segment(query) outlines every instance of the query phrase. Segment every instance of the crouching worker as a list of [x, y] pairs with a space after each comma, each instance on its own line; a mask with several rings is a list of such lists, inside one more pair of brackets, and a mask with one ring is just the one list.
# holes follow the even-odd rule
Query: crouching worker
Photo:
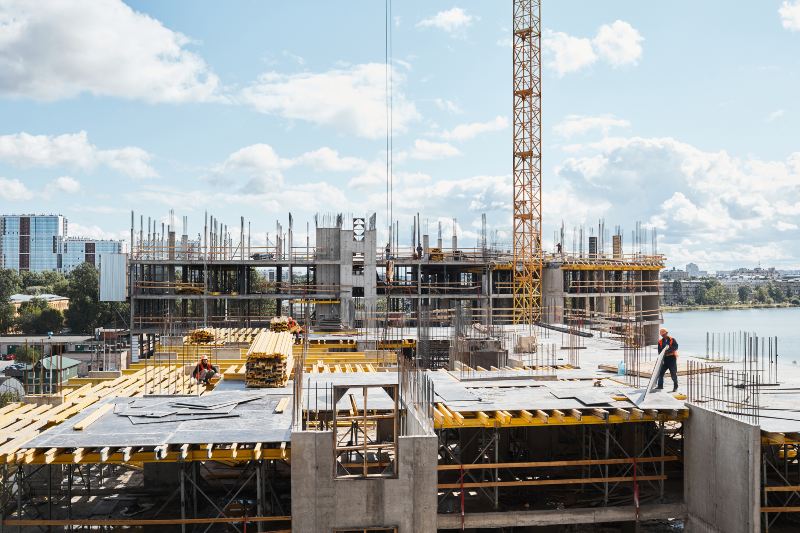
[[210, 364], [207, 356], [203, 356], [200, 361], [193, 370], [192, 377], [201, 383], [208, 384], [211, 379], [218, 373], [218, 368]]

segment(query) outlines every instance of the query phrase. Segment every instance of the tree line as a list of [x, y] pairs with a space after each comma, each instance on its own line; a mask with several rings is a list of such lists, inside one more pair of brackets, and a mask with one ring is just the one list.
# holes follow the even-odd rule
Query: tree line
[[794, 305], [800, 305], [800, 295], [793, 295], [787, 287], [785, 290], [775, 283], [771, 282], [755, 287], [748, 285], [741, 285], [734, 291], [727, 287], [717, 280], [712, 279], [705, 281], [697, 287], [694, 297], [684, 298], [682, 290], [681, 280], [673, 280], [672, 288], [678, 302], [685, 305], [730, 305], [738, 303], [745, 304], [779, 304], [788, 303]]
[[[0, 269], [0, 332], [19, 331], [26, 334], [38, 334], [57, 333], [66, 328], [77, 334], [91, 334], [96, 327], [115, 326], [127, 326], [129, 308], [127, 303], [119, 302], [99, 302], [99, 273], [95, 266], [88, 263], [83, 263], [66, 275], [54, 271], [36, 272], [19, 272], [9, 269]], [[34, 296], [45, 293], [68, 297], [70, 307], [63, 313], [59, 310], [48, 307], [47, 302]], [[10, 301], [11, 295], [20, 293], [34, 295], [32, 299], [22, 304], [17, 315]]]

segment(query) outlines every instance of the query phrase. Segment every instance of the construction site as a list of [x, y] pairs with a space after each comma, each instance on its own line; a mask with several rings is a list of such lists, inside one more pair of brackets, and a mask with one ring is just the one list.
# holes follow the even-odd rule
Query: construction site
[[258, 247], [244, 217], [229, 225], [208, 214], [200, 221], [151, 218], [131, 212], [129, 253], [105, 256], [100, 263], [100, 299], [130, 302], [130, 350], [127, 369], [71, 378], [48, 394], [31, 394], [0, 409], [0, 531], [47, 531], [76, 530], [368, 532], [501, 531], [599, 531], [780, 532], [800, 529], [800, 418], [792, 399], [800, 388], [800, 373], [778, 366], [778, 340], [731, 334], [705, 354], [680, 353], [676, 391], [656, 386], [665, 351], [659, 352], [659, 274], [665, 264], [654, 229], [590, 227], [561, 228], [552, 251], [543, 248], [541, 182], [541, 8], [539, 0], [514, 0], [513, 41], [513, 241], [507, 248], [492, 242], [484, 225], [476, 245], [462, 243], [454, 222], [451, 236], [418, 213], [408, 225], [387, 217], [379, 227], [378, 214], [321, 214], [298, 231], [291, 215]]

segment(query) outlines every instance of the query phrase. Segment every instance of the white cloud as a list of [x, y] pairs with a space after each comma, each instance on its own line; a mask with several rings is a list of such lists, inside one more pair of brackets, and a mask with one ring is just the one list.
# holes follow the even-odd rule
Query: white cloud
[[434, 100], [435, 105], [441, 110], [447, 111], [452, 114], [460, 114], [463, 112], [459, 106], [454, 102], [450, 100], [438, 98]]
[[291, 160], [281, 158], [269, 144], [258, 143], [244, 147], [231, 154], [222, 164], [212, 168], [212, 182], [223, 185], [230, 185], [237, 181], [236, 177], [243, 176], [249, 180], [244, 188], [256, 192], [263, 192], [269, 188], [282, 186], [284, 181], [283, 170], [293, 165]]
[[[408, 154], [409, 157], [420, 160], [428, 160], [441, 159], [456, 156], [462, 154], [459, 150], [451, 144], [447, 143], [434, 142], [422, 139], [418, 139], [414, 141], [414, 146]], [[403, 159], [406, 154], [401, 152], [399, 159]]]
[[0, 4], [0, 86], [0, 93], [13, 96], [49, 100], [73, 97], [83, 93], [159, 102], [207, 101], [220, 99], [218, 79], [201, 57], [186, 48], [192, 42], [182, 34], [171, 30], [152, 17], [135, 11], [120, 0], [76, 0], [67, 2], [7, 0]]
[[638, 31], [625, 21], [617, 20], [613, 23], [601, 26], [592, 42], [599, 56], [615, 67], [637, 64], [642, 55], [642, 48], [641, 43], [644, 39]]
[[785, 115], [785, 110], [783, 109], [779, 109], [770, 113], [767, 118], [767, 121], [770, 122], [774, 121], [780, 118]]
[[121, 230], [117, 232], [108, 231], [97, 225], [85, 225], [75, 222], [70, 218], [69, 225], [69, 233], [70, 237], [81, 237], [102, 240], [129, 240], [129, 233], [124, 230]]
[[368, 189], [375, 186], [386, 183], [386, 177], [387, 175], [385, 163], [374, 162], [366, 167], [362, 172], [352, 178], [348, 182], [348, 187], [354, 189]]
[[416, 25], [418, 27], [431, 27], [440, 29], [451, 34], [461, 31], [471, 25], [476, 18], [468, 14], [463, 9], [455, 7], [448, 10], [442, 11], [431, 17], [419, 21]]
[[11, 201], [16, 201], [27, 200], [33, 198], [33, 194], [19, 179], [11, 179], [0, 177], [0, 198]]
[[560, 77], [568, 73], [577, 71], [596, 62], [597, 58], [590, 39], [574, 37], [562, 32], [546, 30], [543, 37], [543, 46], [545, 58], [545, 65], [555, 71]]
[[783, 27], [791, 31], [800, 31], [800, 0], [795, 0], [792, 2], [785, 0], [779, 9], [779, 15], [780, 15]]
[[367, 164], [364, 160], [354, 157], [341, 157], [337, 151], [327, 147], [323, 147], [316, 150], [304, 153], [292, 162], [296, 164], [306, 164], [318, 170], [338, 172], [343, 172], [357, 170], [365, 168]]
[[477, 122], [461, 124], [451, 130], [443, 132], [441, 136], [446, 140], [464, 141], [475, 137], [483, 133], [505, 130], [508, 126], [509, 122], [506, 117], [499, 115], [493, 119], [485, 122]]
[[[285, 179], [285, 173], [291, 169], [305, 166], [320, 172], [344, 173], [357, 172], [357, 176], [351, 179], [351, 186], [359, 187], [372, 185], [385, 182], [385, 163], [381, 161], [369, 161], [359, 158], [340, 155], [338, 151], [328, 147], [324, 147], [303, 153], [296, 157], [283, 157], [271, 146], [262, 142], [241, 148], [229, 155], [224, 162], [211, 168], [207, 179], [217, 185], [228, 187], [235, 186], [235, 190], [254, 193], [262, 193], [275, 190], [276, 187], [286, 188], [297, 181]], [[298, 202], [292, 198], [294, 205]]]
[[599, 60], [603, 60], [614, 67], [618, 67], [637, 64], [644, 52], [641, 44], [644, 39], [639, 31], [625, 21], [618, 20], [610, 24], [601, 25], [594, 38], [576, 37], [563, 32], [559, 32], [545, 29], [543, 36], [544, 65], [553, 70], [560, 76], [579, 71], [594, 64]]
[[[305, 72], [294, 74], [284, 74], [273, 72], [263, 74], [254, 83], [242, 90], [239, 96], [240, 101], [263, 113], [275, 115], [290, 119], [304, 120], [318, 125], [333, 127], [342, 131], [369, 138], [378, 138], [386, 134], [385, 65], [376, 63], [369, 63], [340, 68], [320, 73]], [[393, 104], [393, 125], [396, 132], [404, 132], [409, 124], [420, 117], [414, 105], [406, 99], [402, 91], [405, 77], [402, 72], [395, 67], [392, 74], [394, 87]]]
[[695, 258], [695, 262], [705, 261], [708, 268], [731, 266], [740, 261], [747, 261], [745, 252], [761, 247], [769, 248], [762, 260], [769, 260], [776, 264], [796, 264], [800, 261], [797, 246], [779, 244], [775, 231], [788, 232], [800, 223], [800, 164], [800, 153], [791, 154], [785, 161], [776, 161], [735, 157], [724, 151], [708, 152], [671, 138], [631, 138], [612, 138], [573, 147], [574, 155], [564, 160], [556, 170], [559, 185], [569, 187], [569, 192], [579, 201], [607, 202], [608, 208], [576, 222], [591, 222], [602, 216], [616, 224], [631, 225], [638, 219], [659, 229], [661, 251], [678, 263]]
[[555, 133], [563, 137], [567, 138], [597, 130], [601, 131], [606, 136], [612, 127], [619, 127], [626, 128], [630, 126], [630, 122], [626, 120], [617, 118], [612, 115], [589, 116], [572, 114], [565, 117], [561, 122], [554, 126]]
[[157, 172], [148, 164], [152, 155], [137, 147], [126, 147], [118, 149], [103, 150], [90, 143], [86, 131], [76, 133], [53, 136], [47, 135], [32, 135], [25, 132], [0, 136], [0, 160], [19, 167], [44, 167], [48, 168], [64, 166], [89, 171], [103, 165], [135, 178], [144, 178], [157, 176]]
[[[237, 213], [247, 214], [248, 209], [255, 217], [256, 226], [266, 213], [285, 212], [288, 208], [285, 199], [292, 198], [292, 211], [298, 220], [310, 220], [316, 212], [328, 212], [330, 205], [335, 205], [343, 211], [355, 212], [364, 209], [363, 204], [354, 205], [350, 196], [346, 195], [340, 188], [325, 181], [298, 183], [288, 180], [281, 189], [269, 188], [255, 188], [248, 190], [233, 190], [229, 189], [215, 190], [199, 190], [171, 187], [155, 184], [126, 195], [126, 200], [131, 203], [144, 203], [164, 206], [167, 208], [190, 212], [201, 212], [205, 209], [216, 209], [222, 206], [237, 206]], [[258, 229], [253, 229], [254, 234], [258, 233]]]
[[79, 181], [71, 177], [67, 176], [62, 176], [57, 178], [51, 182], [50, 186], [57, 191], [65, 193], [72, 194], [76, 193], [80, 190], [81, 186]]
[[[490, 176], [480, 175], [462, 179], [428, 181], [426, 180], [416, 181], [412, 179], [406, 180], [404, 185], [396, 188], [394, 195], [394, 209], [400, 213], [408, 213], [421, 212], [433, 217], [451, 217], [455, 214], [454, 206], [465, 206], [468, 212], [476, 212], [495, 211], [508, 214], [509, 222], [512, 196], [511, 176]], [[384, 193], [376, 193], [370, 196], [368, 203], [372, 205], [379, 205]]]

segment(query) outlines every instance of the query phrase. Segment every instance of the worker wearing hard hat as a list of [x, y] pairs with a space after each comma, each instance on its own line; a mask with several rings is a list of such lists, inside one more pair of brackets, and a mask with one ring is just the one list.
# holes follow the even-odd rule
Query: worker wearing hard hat
[[194, 369], [192, 375], [199, 383], [207, 384], [214, 376], [219, 371], [216, 367], [210, 364], [208, 357], [204, 355]]
[[659, 370], [658, 381], [656, 390], [663, 389], [663, 381], [665, 375], [668, 369], [674, 385], [673, 392], [677, 391], [678, 387], [678, 373], [677, 369], [678, 343], [673, 337], [669, 336], [668, 331], [663, 328], [659, 330], [660, 337], [658, 343], [658, 353], [664, 352], [661, 366]]

